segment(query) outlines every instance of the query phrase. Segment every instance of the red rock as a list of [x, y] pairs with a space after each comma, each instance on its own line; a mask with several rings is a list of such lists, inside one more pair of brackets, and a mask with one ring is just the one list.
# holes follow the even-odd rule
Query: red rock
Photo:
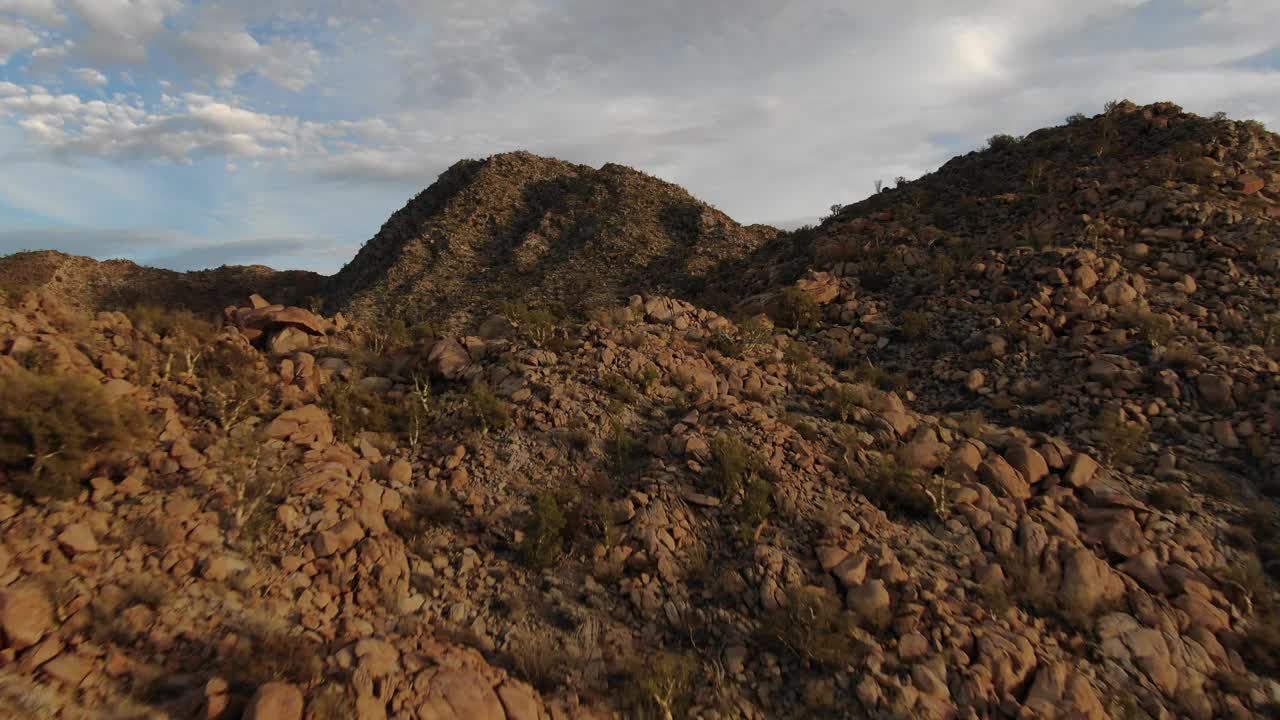
[[243, 720], [301, 720], [304, 704], [302, 692], [294, 685], [283, 682], [269, 682], [260, 686], [250, 701], [243, 716]]
[[292, 326], [287, 326], [268, 335], [266, 348], [271, 354], [282, 355], [291, 353], [311, 347], [312, 342], [311, 337], [304, 331]]
[[31, 647], [53, 629], [54, 621], [53, 607], [44, 592], [34, 586], [29, 585], [20, 587], [11, 587], [0, 590], [0, 625], [7, 647], [19, 650]]
[[1031, 497], [1031, 490], [1029, 485], [1026, 481], [1003, 457], [993, 454], [990, 458], [982, 463], [978, 469], [979, 478], [988, 485], [998, 490], [1007, 496], [1017, 499], [1027, 499]]
[[419, 717], [464, 720], [505, 720], [506, 716], [503, 706], [490, 684], [477, 673], [465, 670], [442, 670], [431, 680], [425, 704], [419, 711]]
[[515, 680], [508, 680], [496, 689], [497, 695], [505, 711], [507, 720], [540, 720], [544, 717], [535, 693], [527, 686]]
[[1248, 195], [1254, 194], [1264, 189], [1267, 183], [1261, 178], [1252, 174], [1245, 174], [1237, 178], [1237, 182], [1242, 193]]
[[1082, 487], [1090, 483], [1094, 477], [1099, 467], [1098, 463], [1091, 457], [1084, 453], [1077, 453], [1073, 457], [1064, 477], [1064, 482], [1073, 487]]
[[426, 362], [429, 370], [434, 375], [447, 380], [455, 380], [463, 376], [471, 363], [471, 359], [465, 348], [451, 337], [439, 340], [433, 344], [427, 354]]
[[93, 669], [93, 661], [85, 656], [75, 653], [64, 653], [42, 665], [41, 671], [50, 677], [70, 687], [78, 687]]
[[1033, 484], [1040, 482], [1047, 475], [1049, 470], [1046, 460], [1037, 450], [1026, 446], [1017, 446], [1004, 453], [1005, 458], [1013, 468], [1019, 472], [1028, 483]]
[[75, 553], [83, 553], [94, 552], [98, 550], [98, 543], [92, 531], [85, 525], [81, 523], [75, 523], [66, 526], [56, 539], [64, 547]]

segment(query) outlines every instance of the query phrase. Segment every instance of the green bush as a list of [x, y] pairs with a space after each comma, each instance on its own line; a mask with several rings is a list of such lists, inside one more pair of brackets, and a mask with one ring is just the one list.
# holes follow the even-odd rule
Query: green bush
[[484, 382], [477, 382], [472, 385], [467, 394], [467, 404], [470, 421], [473, 426], [485, 432], [494, 429], [504, 428], [511, 423], [511, 413], [509, 404], [495, 394], [490, 386]]
[[135, 449], [145, 434], [147, 420], [141, 409], [126, 399], [112, 401], [101, 384], [83, 376], [55, 374], [43, 376], [20, 368], [0, 376], [0, 434], [0, 465], [9, 477], [10, 490], [27, 497], [73, 498], [79, 493], [84, 472], [96, 453]]
[[559, 556], [563, 547], [563, 533], [567, 524], [564, 513], [557, 498], [549, 492], [544, 492], [537, 495], [531, 516], [525, 527], [525, 534], [519, 552], [522, 562], [531, 567], [540, 569], [551, 566]]
[[710, 446], [713, 460], [711, 475], [723, 494], [730, 495], [744, 488], [750, 474], [764, 474], [765, 465], [758, 455], [739, 438], [722, 433], [712, 439]]
[[744, 540], [748, 540], [772, 511], [774, 489], [771, 472], [760, 456], [738, 438], [722, 433], [711, 440], [712, 461], [711, 476], [725, 498], [742, 492], [742, 500], [737, 509], [739, 530]]
[[990, 137], [987, 142], [987, 149], [999, 152], [1012, 149], [1022, 142], [1023, 138], [1014, 136], [1007, 134], [997, 134]]

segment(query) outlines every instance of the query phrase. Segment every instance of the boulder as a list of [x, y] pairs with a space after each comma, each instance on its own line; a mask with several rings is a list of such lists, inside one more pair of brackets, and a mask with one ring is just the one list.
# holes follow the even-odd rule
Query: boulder
[[1000, 455], [993, 454], [978, 467], [978, 476], [984, 483], [1005, 495], [1017, 499], [1027, 499], [1031, 497], [1031, 491], [1030, 486], [1024, 477]]
[[304, 331], [292, 326], [288, 326], [271, 333], [267, 337], [266, 349], [271, 353], [277, 355], [289, 354], [309, 348], [312, 343], [312, 336]]
[[52, 605], [44, 592], [33, 584], [0, 589], [0, 632], [2, 632], [5, 646], [14, 650], [20, 650], [33, 646], [52, 630], [54, 625], [54, 613]]
[[251, 699], [243, 715], [243, 720], [301, 720], [304, 707], [304, 699], [301, 690], [293, 684], [282, 682], [268, 682], [259, 687]]
[[445, 338], [435, 342], [427, 352], [426, 362], [429, 371], [432, 375], [447, 380], [454, 380], [462, 378], [471, 364], [471, 359], [465, 347], [454, 338]]

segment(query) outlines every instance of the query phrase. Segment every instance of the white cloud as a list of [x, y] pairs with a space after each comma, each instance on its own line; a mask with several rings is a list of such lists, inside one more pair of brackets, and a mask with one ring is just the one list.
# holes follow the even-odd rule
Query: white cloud
[[59, 10], [55, 0], [0, 0], [0, 12], [9, 13], [51, 26], [57, 26], [65, 23], [65, 17]]
[[214, 75], [217, 85], [224, 88], [232, 87], [240, 75], [253, 68], [258, 62], [261, 52], [261, 46], [250, 34], [241, 29], [204, 29], [183, 33], [178, 40], [179, 47], [185, 52], [184, 57], [190, 61], [194, 67], [206, 70]]
[[316, 65], [320, 62], [320, 55], [310, 43], [300, 40], [276, 39], [264, 45], [243, 29], [214, 27], [189, 31], [182, 34], [177, 41], [178, 57], [197, 74], [212, 74], [218, 87], [231, 89], [242, 75], [254, 71], [281, 87], [296, 92], [303, 90], [312, 82]]
[[263, 47], [263, 52], [257, 72], [281, 87], [299, 93], [313, 82], [315, 71], [321, 60], [321, 55], [309, 42], [285, 39], [277, 39]]
[[181, 7], [179, 0], [71, 0], [71, 4], [84, 22], [88, 30], [82, 49], [90, 58], [105, 62], [139, 64], [146, 61], [148, 44], [153, 37], [164, 30], [166, 17], [178, 11]]
[[39, 44], [39, 37], [28, 27], [0, 16], [0, 65], [5, 65], [13, 54], [34, 47]]
[[109, 81], [107, 77], [102, 72], [90, 67], [72, 69], [71, 74], [79, 84], [95, 87], [99, 87], [107, 85]]

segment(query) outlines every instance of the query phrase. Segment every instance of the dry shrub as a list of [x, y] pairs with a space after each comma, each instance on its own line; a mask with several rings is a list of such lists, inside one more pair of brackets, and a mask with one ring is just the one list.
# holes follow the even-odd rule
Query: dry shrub
[[783, 291], [777, 300], [776, 321], [785, 328], [804, 330], [816, 325], [821, 320], [821, 307], [813, 297], [802, 290], [792, 287]]
[[102, 454], [136, 449], [146, 433], [146, 417], [140, 407], [127, 399], [111, 400], [101, 384], [84, 376], [64, 374], [42, 375], [20, 368], [0, 376], [0, 442], [0, 466], [8, 477], [11, 490], [26, 497], [72, 498], [79, 493], [84, 474]]
[[789, 590], [786, 603], [766, 616], [760, 631], [763, 640], [808, 662], [835, 670], [855, 662], [853, 631], [857, 626], [856, 618], [844, 609], [839, 597], [822, 588], [811, 586]]
[[1169, 512], [1186, 513], [1192, 508], [1190, 495], [1185, 488], [1178, 484], [1170, 483], [1153, 488], [1148, 495], [1148, 502], [1156, 508]]

